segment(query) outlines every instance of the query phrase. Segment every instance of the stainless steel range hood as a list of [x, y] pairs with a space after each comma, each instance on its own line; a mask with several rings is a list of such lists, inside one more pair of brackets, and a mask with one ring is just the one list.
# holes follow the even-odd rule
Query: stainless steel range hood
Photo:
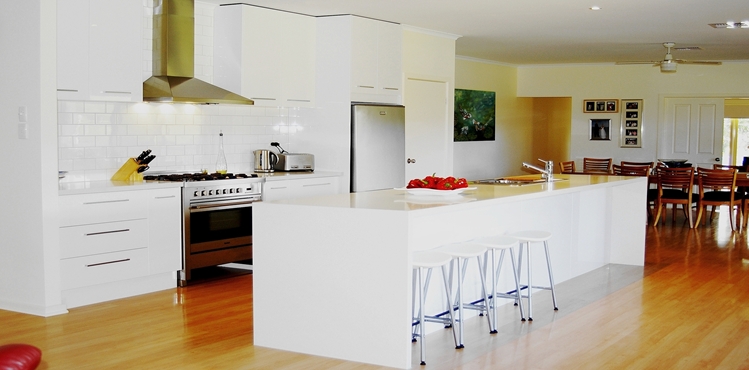
[[153, 76], [143, 83], [143, 100], [149, 102], [176, 102], [210, 104], [221, 103], [253, 105], [253, 101], [224, 89], [194, 78], [194, 0], [157, 0], [154, 7], [153, 26]]

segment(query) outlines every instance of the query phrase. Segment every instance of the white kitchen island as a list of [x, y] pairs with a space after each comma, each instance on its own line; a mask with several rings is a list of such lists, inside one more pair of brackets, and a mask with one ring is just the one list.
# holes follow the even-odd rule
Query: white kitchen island
[[[611, 176], [557, 175], [559, 182], [520, 186], [494, 185], [470, 185], [478, 188], [456, 196], [432, 197], [411, 195], [402, 190], [387, 190], [259, 203], [253, 207], [254, 271], [254, 345], [399, 368], [411, 368], [412, 346], [410, 332], [412, 272], [410, 262], [410, 252], [434, 248], [447, 243], [465, 241], [479, 237], [525, 229], [544, 229], [553, 233], [550, 245], [555, 281], [559, 283], [608, 264], [644, 265], [647, 179]], [[430, 290], [427, 313], [444, 310], [438, 286]], [[536, 252], [533, 259], [534, 281], [545, 282], [544, 258]], [[480, 296], [475, 281], [467, 280], [466, 299]], [[502, 283], [510, 290], [511, 275], [507, 275], [503, 272]]]

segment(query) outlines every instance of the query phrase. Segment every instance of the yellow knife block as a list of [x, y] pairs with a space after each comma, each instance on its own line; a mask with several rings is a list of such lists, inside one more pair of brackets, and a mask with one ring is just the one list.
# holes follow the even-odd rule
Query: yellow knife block
[[121, 167], [112, 177], [111, 180], [116, 181], [143, 181], [143, 175], [137, 172], [140, 166], [136, 161], [135, 158], [129, 158]]

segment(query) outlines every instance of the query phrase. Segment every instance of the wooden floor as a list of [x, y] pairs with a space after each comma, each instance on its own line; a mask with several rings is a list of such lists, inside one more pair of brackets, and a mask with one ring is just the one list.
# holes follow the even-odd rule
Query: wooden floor
[[[466, 322], [466, 349], [455, 351], [448, 329], [427, 336], [428, 356], [426, 366], [418, 366], [418, 345], [414, 343], [414, 368], [435, 369], [660, 369], [749, 368], [749, 246], [746, 232], [732, 232], [725, 217], [716, 217], [710, 226], [690, 230], [681, 217], [673, 224], [669, 221], [657, 227], [647, 227], [646, 267], [612, 265], [558, 285], [559, 311], [552, 311], [548, 291], [534, 295], [534, 322], [521, 323], [512, 305], [502, 306], [499, 334], [489, 336], [485, 321], [476, 318]], [[252, 317], [252, 274], [212, 280], [187, 287], [73, 309], [66, 315], [44, 318], [0, 310], [0, 343], [22, 342], [39, 346], [43, 352], [42, 369], [378, 369], [379, 367], [254, 347]]]

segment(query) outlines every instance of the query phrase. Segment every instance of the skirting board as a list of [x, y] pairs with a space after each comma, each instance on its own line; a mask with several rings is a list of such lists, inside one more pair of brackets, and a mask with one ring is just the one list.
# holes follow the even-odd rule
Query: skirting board
[[63, 302], [67, 308], [73, 308], [108, 301], [164, 290], [177, 287], [177, 281], [176, 272], [169, 272], [159, 274], [96, 285], [62, 291], [62, 298]]

